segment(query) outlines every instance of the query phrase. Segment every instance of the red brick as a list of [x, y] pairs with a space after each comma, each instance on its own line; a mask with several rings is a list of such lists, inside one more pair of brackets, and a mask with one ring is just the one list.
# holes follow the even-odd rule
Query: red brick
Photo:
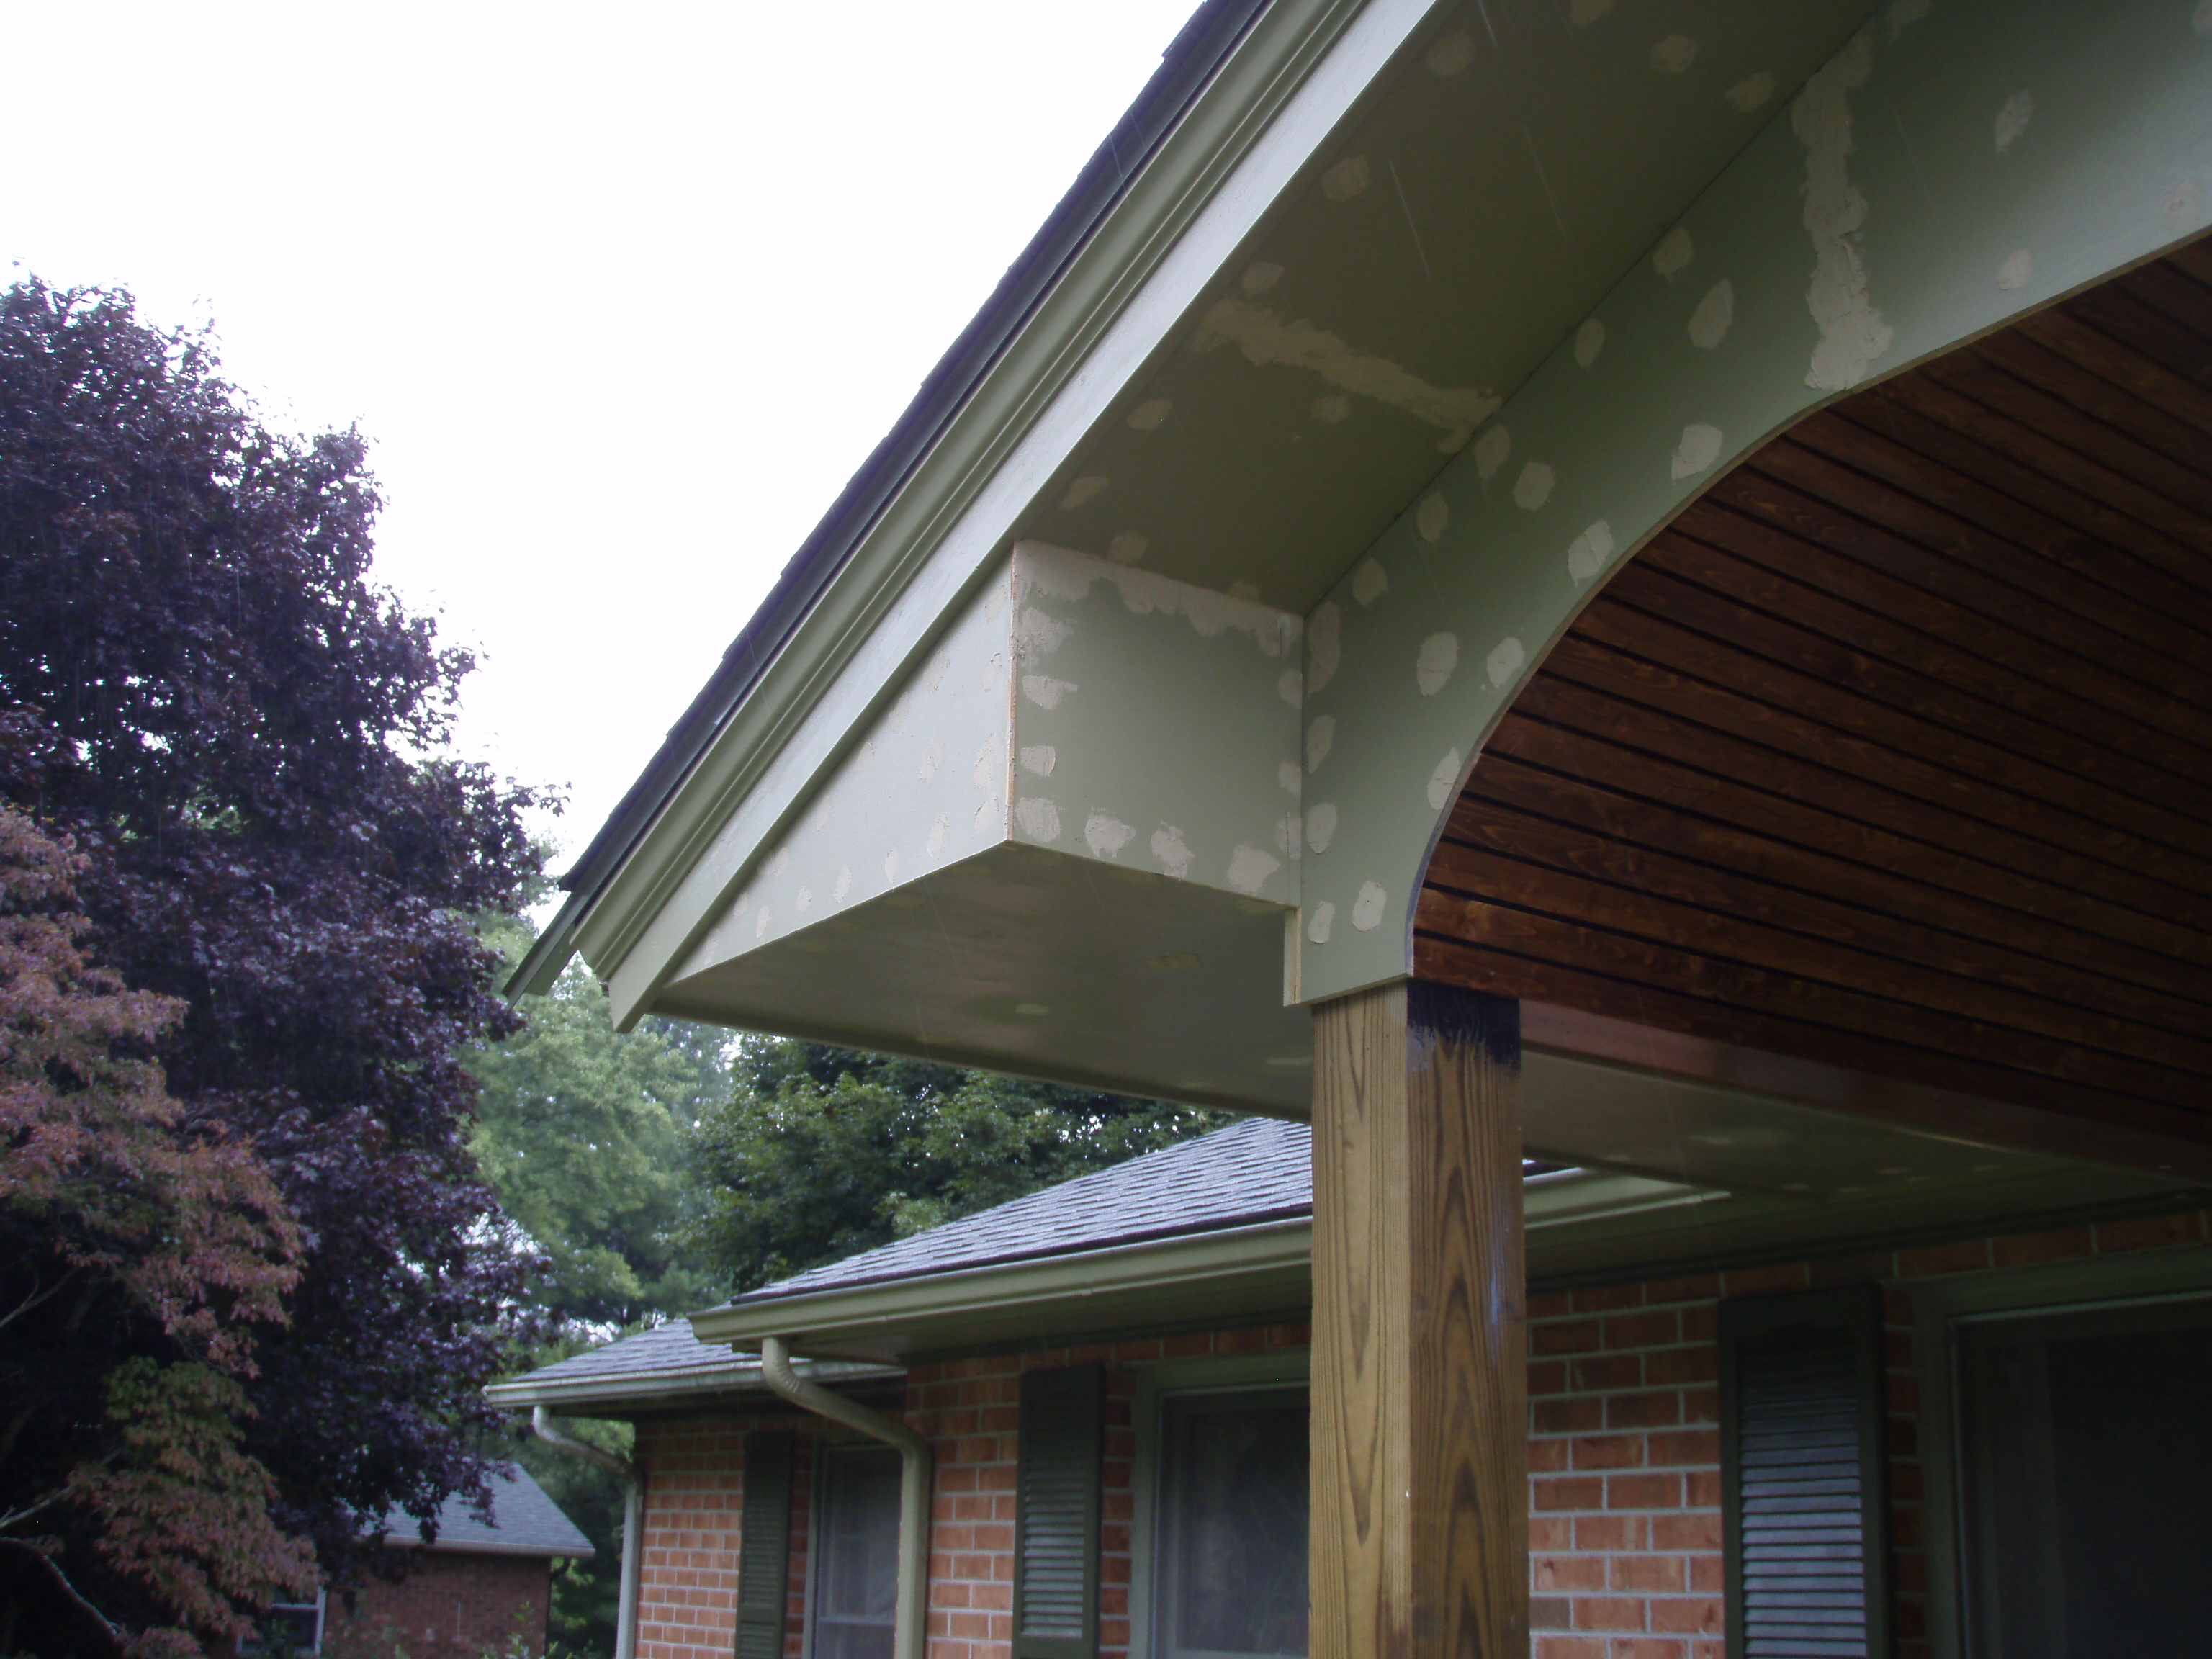
[[1913, 1278], [1980, 1271], [1990, 1266], [1990, 1249], [1988, 1241], [1977, 1239], [1901, 1250], [1897, 1255], [1897, 1272], [1899, 1278]]
[[1729, 1297], [1763, 1294], [1807, 1288], [1811, 1281], [1807, 1264], [1798, 1262], [1733, 1271], [1723, 1274], [1723, 1293]]
[[1645, 1636], [1619, 1638], [1612, 1644], [1612, 1659], [1686, 1659], [1686, 1644], [1680, 1640], [1670, 1638]]
[[1673, 1509], [1681, 1507], [1684, 1475], [1670, 1473], [1611, 1475], [1606, 1478], [1606, 1508], [1616, 1510], [1630, 1509], [1648, 1510]]
[[2094, 1242], [2092, 1229], [2083, 1227], [2014, 1236], [1993, 1240], [1992, 1249], [1995, 1263], [1999, 1267], [2021, 1267], [2087, 1256], [2094, 1252]]
[[1525, 1311], [1527, 1318], [1532, 1321], [1562, 1316], [1571, 1311], [1571, 1298], [1565, 1292], [1530, 1295], [1527, 1299]]
[[1613, 1350], [1665, 1346], [1680, 1340], [1680, 1313], [1672, 1308], [1611, 1316], [1604, 1321], [1604, 1347]]
[[1575, 1519], [1575, 1548], [1586, 1551], [1619, 1551], [1646, 1548], [1649, 1532], [1645, 1516], [1627, 1515], [1583, 1515]]
[[1534, 1644], [1534, 1659], [1607, 1659], [1608, 1643], [1602, 1638], [1566, 1635], [1544, 1634], [1537, 1638]]
[[1557, 1395], [1565, 1392], [1566, 1388], [1566, 1369], [1564, 1360], [1531, 1361], [1528, 1368], [1527, 1390], [1532, 1398]]
[[1615, 1430], [1671, 1426], [1681, 1420], [1681, 1395], [1678, 1391], [1665, 1391], [1608, 1396], [1601, 1402], [1606, 1425]]
[[1605, 1426], [1607, 1401], [1595, 1398], [1563, 1398], [1535, 1401], [1532, 1413], [1534, 1430], [1539, 1434], [1556, 1434], [1592, 1431]]
[[1637, 1387], [1644, 1379], [1644, 1357], [1633, 1352], [1581, 1358], [1569, 1362], [1570, 1374], [1575, 1389], [1583, 1392], [1597, 1392]]
[[1890, 1252], [1876, 1252], [1819, 1259], [1810, 1263], [1808, 1269], [1811, 1282], [1816, 1288], [1888, 1280], [1896, 1274], [1895, 1259]]
[[1652, 1553], [1613, 1555], [1609, 1561], [1610, 1588], [1615, 1591], [1680, 1595], [1686, 1589], [1684, 1557]]
[[2147, 1218], [2100, 1224], [2095, 1230], [2096, 1249], [2102, 1254], [2200, 1243], [2204, 1236], [2203, 1216], [2195, 1212], [2188, 1214]]
[[1649, 1607], [1650, 1626], [1653, 1631], [1690, 1634], [1718, 1634], [1723, 1628], [1723, 1604], [1719, 1597], [1654, 1598]]
[[1604, 1507], [1605, 1482], [1601, 1476], [1544, 1476], [1533, 1480], [1532, 1504], [1535, 1509], [1546, 1510], [1596, 1510]]
[[1643, 1356], [1645, 1382], [1656, 1385], [1716, 1382], [1718, 1371], [1718, 1351], [1714, 1346], [1701, 1346], [1652, 1351]]
[[1643, 1307], [1645, 1300], [1645, 1286], [1640, 1283], [1580, 1289], [1572, 1293], [1573, 1308], [1577, 1313], [1601, 1313]]
[[1693, 1429], [1656, 1433], [1650, 1436], [1647, 1462], [1655, 1467], [1691, 1464], [1717, 1466], [1720, 1459], [1720, 1444], [1717, 1429]]
[[1602, 1590], [1607, 1588], [1606, 1558], [1599, 1555], [1539, 1555], [1532, 1558], [1532, 1582], [1536, 1590], [1547, 1592]]
[[1529, 1332], [1530, 1352], [1540, 1358], [1594, 1352], [1603, 1347], [1601, 1322], [1594, 1318], [1533, 1325]]
[[1721, 1282], [1717, 1274], [1707, 1274], [1650, 1282], [1645, 1288], [1648, 1304], [1716, 1299], [1721, 1295]]
[[1578, 1631], [1643, 1632], [1646, 1627], [1645, 1604], [1641, 1598], [1610, 1596], [1586, 1596], [1575, 1599], [1572, 1611], [1575, 1628]]
[[1645, 1462], [1645, 1440], [1641, 1435], [1577, 1437], [1571, 1443], [1573, 1467], [1578, 1470], [1618, 1469], [1639, 1467]]

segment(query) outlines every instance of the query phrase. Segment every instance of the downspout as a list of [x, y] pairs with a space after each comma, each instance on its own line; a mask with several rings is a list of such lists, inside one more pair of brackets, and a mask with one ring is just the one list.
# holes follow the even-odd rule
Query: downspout
[[795, 1376], [784, 1339], [769, 1336], [762, 1340], [762, 1376], [771, 1392], [806, 1410], [840, 1423], [897, 1449], [902, 1459], [896, 1593], [892, 1659], [922, 1659], [925, 1650], [932, 1459], [927, 1442], [911, 1426]]
[[625, 1481], [622, 1555], [620, 1565], [615, 1659], [635, 1659], [637, 1595], [641, 1575], [643, 1519], [642, 1485], [633, 1462], [570, 1436], [558, 1427], [548, 1409], [540, 1404], [533, 1407], [532, 1425], [537, 1437], [617, 1474]]

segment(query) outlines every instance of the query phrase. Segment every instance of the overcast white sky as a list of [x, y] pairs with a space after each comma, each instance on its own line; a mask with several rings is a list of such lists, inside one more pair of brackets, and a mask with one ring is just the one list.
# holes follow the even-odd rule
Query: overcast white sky
[[362, 426], [390, 501], [378, 542], [382, 579], [483, 657], [466, 693], [462, 745], [520, 781], [568, 785], [572, 806], [553, 832], [568, 857], [580, 851], [797, 546], [1141, 86], [1196, 0], [939, 0], [938, 3], [592, 5], [95, 3], [0, 0], [0, 259], [58, 282], [129, 285], [150, 322], [216, 321], [228, 370], [278, 426]]

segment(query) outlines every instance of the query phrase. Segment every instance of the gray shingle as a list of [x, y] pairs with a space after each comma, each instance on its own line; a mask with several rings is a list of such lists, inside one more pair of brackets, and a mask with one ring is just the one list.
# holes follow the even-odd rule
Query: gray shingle
[[687, 1321], [675, 1320], [653, 1328], [580, 1353], [528, 1373], [532, 1383], [583, 1382], [605, 1377], [639, 1378], [655, 1375], [703, 1370], [757, 1369], [757, 1362], [735, 1356], [728, 1347], [698, 1342]]
[[[543, 1555], [548, 1557], [586, 1557], [595, 1553], [592, 1544], [527, 1473], [516, 1464], [496, 1465], [491, 1478], [492, 1504], [490, 1520], [480, 1519], [461, 1496], [452, 1497], [441, 1507], [434, 1549], [443, 1551]], [[421, 1544], [420, 1522], [396, 1510], [385, 1522], [391, 1542], [403, 1546]]]

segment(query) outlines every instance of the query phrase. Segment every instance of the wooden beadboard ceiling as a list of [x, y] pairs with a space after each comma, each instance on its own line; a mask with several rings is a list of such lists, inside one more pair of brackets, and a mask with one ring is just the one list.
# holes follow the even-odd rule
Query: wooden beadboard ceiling
[[1428, 872], [1417, 919], [1417, 975], [2068, 1114], [2212, 1142], [2212, 247], [2203, 242], [1811, 416], [1725, 477], [1619, 574], [1547, 659], [1482, 755]]

